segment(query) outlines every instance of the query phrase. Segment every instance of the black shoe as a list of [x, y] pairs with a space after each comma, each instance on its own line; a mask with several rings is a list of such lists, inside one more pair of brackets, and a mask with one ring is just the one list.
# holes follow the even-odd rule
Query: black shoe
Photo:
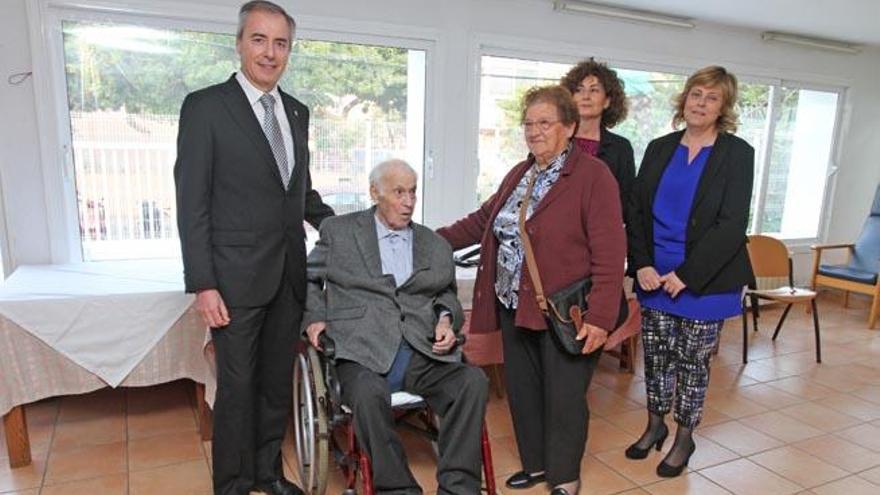
[[505, 483], [508, 488], [515, 489], [524, 489], [545, 481], [545, 477], [544, 473], [532, 475], [524, 471], [520, 471], [510, 476]]
[[691, 443], [690, 451], [682, 464], [675, 466], [669, 464], [663, 461], [657, 466], [656, 472], [658, 476], [668, 478], [679, 476], [684, 469], [688, 464], [690, 458], [695, 450], [695, 443]]
[[260, 491], [268, 495], [304, 495], [304, 493], [298, 486], [284, 478], [280, 478], [280, 479], [269, 482], [260, 483], [254, 486], [255, 491]]
[[570, 495], [568, 491], [563, 488], [559, 487], [557, 487], [552, 490], [550, 495]]
[[668, 435], [669, 431], [665, 424], [663, 426], [663, 430], [659, 437], [655, 440], [646, 448], [638, 447], [636, 443], [628, 447], [625, 452], [625, 456], [630, 459], [642, 459], [646, 458], [652, 446], [658, 451], [660, 451]]

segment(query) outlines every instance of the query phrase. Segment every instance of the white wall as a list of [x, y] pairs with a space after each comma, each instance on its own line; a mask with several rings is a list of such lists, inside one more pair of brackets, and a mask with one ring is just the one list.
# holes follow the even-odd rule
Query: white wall
[[0, 177], [3, 201], [1, 207], [5, 215], [8, 244], [0, 242], [4, 250], [2, 254], [7, 268], [21, 264], [49, 262], [49, 237], [47, 227], [40, 156], [39, 137], [35, 107], [34, 78], [29, 78], [16, 87], [7, 81], [10, 75], [31, 70], [31, 55], [26, 14], [25, 0], [3, 0], [0, 4]]
[[[858, 233], [880, 175], [880, 137], [878, 119], [880, 112], [880, 49], [873, 48], [855, 56], [762, 42], [757, 31], [703, 23], [691, 30], [644, 25], [554, 12], [550, 2], [541, 0], [394, 0], [372, 1], [338, 0], [281, 1], [298, 18], [301, 30], [330, 29], [357, 29], [358, 23], [368, 23], [372, 31], [387, 29], [389, 35], [417, 36], [436, 40], [437, 52], [432, 74], [427, 75], [435, 97], [429, 112], [436, 167], [433, 180], [426, 181], [425, 192], [427, 198], [444, 198], [443, 206], [426, 211], [425, 222], [435, 226], [451, 221], [471, 209], [476, 180], [476, 99], [478, 48], [480, 44], [562, 60], [594, 55], [620, 66], [647, 65], [690, 70], [712, 63], [722, 64], [740, 75], [783, 78], [848, 87], [843, 115], [836, 186], [832, 190], [827, 240], [850, 240]], [[0, 101], [4, 102], [0, 128], [2, 176], [13, 257], [17, 263], [50, 261], [45, 201], [40, 201], [42, 186], [37, 125], [32, 113], [34, 106], [33, 84], [30, 80], [21, 87], [11, 87], [0, 81]], [[23, 0], [4, 0], [0, 5], [0, 52], [4, 74], [29, 68], [29, 48]], [[239, 0], [195, 0], [165, 12], [197, 12], [211, 17], [210, 21], [234, 20]], [[112, 4], [161, 10], [162, 3], [119, 0]], [[799, 274], [809, 270], [809, 255], [799, 255], [795, 261]]]

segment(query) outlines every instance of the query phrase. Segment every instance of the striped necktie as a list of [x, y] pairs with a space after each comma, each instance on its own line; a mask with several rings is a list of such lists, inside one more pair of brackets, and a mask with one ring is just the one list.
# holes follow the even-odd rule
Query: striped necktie
[[264, 132], [268, 140], [282, 179], [283, 187], [287, 189], [290, 179], [290, 173], [288, 169], [288, 162], [284, 142], [279, 123], [274, 111], [275, 97], [268, 93], [264, 93], [259, 100], [265, 111], [263, 126]]

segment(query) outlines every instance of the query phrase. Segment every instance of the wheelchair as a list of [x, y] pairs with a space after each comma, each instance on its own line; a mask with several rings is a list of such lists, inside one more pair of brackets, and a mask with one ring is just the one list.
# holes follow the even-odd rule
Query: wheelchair
[[[341, 401], [341, 386], [335, 372], [334, 343], [324, 332], [319, 339], [324, 351], [317, 350], [306, 341], [297, 343], [293, 382], [293, 423], [296, 460], [295, 465], [304, 491], [310, 495], [325, 495], [328, 483], [331, 457], [342, 470], [346, 487], [343, 495], [355, 495], [359, 474], [364, 495], [374, 495], [370, 458], [359, 447], [355, 434], [350, 409]], [[439, 457], [437, 442], [439, 419], [421, 397], [405, 392], [395, 392], [391, 396], [392, 408], [397, 426], [415, 430], [431, 442], [435, 456]], [[490, 495], [496, 494], [490, 444], [484, 421], [481, 439], [484, 478], [482, 491]]]

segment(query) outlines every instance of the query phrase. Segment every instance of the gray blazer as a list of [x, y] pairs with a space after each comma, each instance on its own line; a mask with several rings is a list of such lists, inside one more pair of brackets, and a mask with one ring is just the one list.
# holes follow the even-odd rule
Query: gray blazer
[[459, 332], [463, 322], [463, 311], [456, 295], [455, 272], [451, 247], [443, 238], [424, 226], [413, 223], [413, 273], [399, 288], [392, 275], [383, 275], [373, 208], [328, 219], [321, 225], [319, 240], [309, 256], [307, 264], [308, 293], [302, 331], [313, 322], [326, 321], [328, 335], [335, 340], [337, 358], [355, 361], [380, 374], [389, 372], [402, 337], [418, 352], [438, 361], [455, 362], [461, 359], [459, 347], [447, 355], [435, 355], [431, 349], [438, 312], [444, 308], [451, 311], [455, 333]]

